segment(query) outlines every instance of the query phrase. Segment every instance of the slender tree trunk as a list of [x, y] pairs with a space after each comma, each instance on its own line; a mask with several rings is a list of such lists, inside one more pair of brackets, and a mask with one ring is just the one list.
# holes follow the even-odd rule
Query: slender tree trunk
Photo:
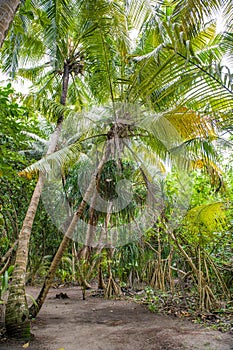
[[81, 203], [78, 208], [77, 212], [75, 213], [71, 222], [65, 234], [56, 254], [55, 255], [50, 267], [39, 295], [36, 300], [36, 303], [33, 303], [29, 310], [30, 316], [31, 318], [35, 318], [42, 306], [48, 293], [58, 266], [65, 251], [69, 243], [72, 238], [78, 221], [82, 216], [87, 203], [93, 194], [93, 190], [99, 175], [108, 156], [109, 150], [108, 148], [104, 153], [102, 160], [100, 161], [96, 170], [92, 175], [91, 181], [88, 187]]
[[[27, 304], [25, 292], [26, 273], [28, 258], [29, 244], [33, 223], [44, 183], [44, 176], [40, 172], [39, 178], [34, 191], [27, 211], [19, 237], [14, 270], [12, 276], [12, 282], [9, 289], [9, 294], [6, 306], [5, 321], [6, 328], [8, 335], [19, 338], [29, 338], [30, 334], [30, 326], [28, 306]], [[63, 116], [59, 116], [56, 128], [51, 138], [47, 154], [48, 155], [55, 151], [62, 126]], [[65, 104], [68, 89], [69, 75], [69, 67], [65, 62], [64, 66], [63, 79], [63, 87], [60, 101], [64, 106]]]
[[106, 285], [104, 280], [102, 268], [102, 258], [99, 263], [98, 270], [98, 289], [104, 290], [105, 288], [106, 290]]
[[2, 45], [7, 34], [7, 32], [14, 18], [16, 12], [19, 6], [21, 1], [19, 0], [0, 0], [0, 49]]
[[[95, 210], [94, 208], [96, 200], [96, 192], [95, 192], [91, 199], [90, 207], [89, 210], [89, 214], [88, 227], [86, 235], [86, 237], [84, 245], [78, 255], [80, 260], [86, 260], [86, 261], [90, 260], [91, 254], [91, 249], [93, 245], [93, 241], [95, 232], [95, 222], [96, 224]], [[95, 185], [98, 187], [98, 184]]]

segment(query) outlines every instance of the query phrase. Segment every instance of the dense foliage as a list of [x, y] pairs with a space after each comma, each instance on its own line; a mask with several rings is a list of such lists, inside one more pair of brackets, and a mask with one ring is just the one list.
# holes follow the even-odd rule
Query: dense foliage
[[[31, 89], [25, 94], [15, 92], [9, 84], [0, 89], [0, 252], [1, 298], [8, 285], [8, 270], [12, 278], [10, 294], [21, 296], [18, 306], [25, 300], [25, 283], [44, 283], [43, 291], [53, 283], [79, 283], [84, 291], [95, 281], [107, 297], [143, 289], [144, 299], [152, 311], [161, 310], [161, 303], [166, 304], [169, 312], [173, 302], [190, 311], [232, 310], [233, 277], [232, 210], [233, 193], [232, 156], [232, 72], [222, 63], [228, 58], [229, 67], [232, 62], [232, 26], [221, 32], [216, 31], [216, 10], [221, 10], [232, 24], [233, 18], [229, 1], [142, 1], [45, 1], [23, 1], [3, 46], [1, 56], [1, 68], [13, 78], [20, 77], [32, 83]], [[24, 262], [21, 273], [14, 268], [15, 260]], [[30, 316], [26, 302], [20, 310], [26, 310], [22, 318], [28, 320]], [[46, 152], [54, 136], [58, 135], [52, 151]], [[85, 223], [80, 226], [71, 226], [77, 217]], [[19, 255], [29, 246], [28, 259]], [[36, 214], [27, 226], [29, 210]], [[30, 202], [37, 191], [38, 202]], [[35, 315], [37, 300], [31, 315]]]

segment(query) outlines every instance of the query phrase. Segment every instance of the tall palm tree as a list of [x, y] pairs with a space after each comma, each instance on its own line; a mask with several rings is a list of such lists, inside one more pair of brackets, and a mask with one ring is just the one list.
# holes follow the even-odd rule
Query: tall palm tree
[[1, 47], [7, 34], [7, 32], [10, 26], [13, 21], [15, 14], [19, 6], [21, 1], [19, 0], [0, 0], [0, 47]]
[[[127, 54], [130, 46], [127, 28], [127, 21], [125, 13], [125, 5], [123, 1], [115, 1], [109, 2], [104, 0], [100, 0], [95, 2], [85, 2], [81, 8], [80, 14], [80, 26], [86, 28], [88, 35], [82, 42], [82, 46], [84, 51], [87, 74], [86, 79], [92, 93], [102, 103], [111, 101], [114, 104], [119, 97], [122, 89], [121, 84], [117, 83], [118, 77], [122, 78]], [[92, 180], [76, 213], [73, 218], [56, 254], [51, 265], [43, 286], [35, 304], [30, 309], [30, 315], [33, 317], [38, 313], [44, 301], [53, 280], [54, 274], [63, 254], [69, 243], [77, 222], [82, 215], [89, 198], [93, 192], [95, 184], [96, 176], [99, 175], [107, 157], [109, 151], [108, 146], [106, 151], [103, 151], [103, 157], [99, 163], [92, 177]]]
[[[65, 105], [68, 97], [73, 103], [75, 108], [80, 108], [80, 85], [83, 91], [84, 82], [76, 77], [83, 74], [83, 51], [85, 56], [88, 83], [92, 92], [99, 100], [104, 101], [107, 97], [105, 89], [110, 96], [113, 91], [110, 87], [114, 69], [108, 64], [103, 66], [102, 61], [112, 60], [114, 49], [110, 55], [106, 50], [106, 32], [109, 40], [108, 44], [113, 50], [114, 44], [110, 32], [110, 26], [113, 31], [118, 34], [121, 41], [121, 48], [123, 49], [125, 33], [125, 20], [122, 21], [123, 13], [117, 4], [104, 1], [97, 1], [94, 9], [93, 3], [81, 2], [77, 5], [66, 0], [54, 1], [42, 0], [35, 5], [38, 13], [43, 14], [42, 28], [40, 23], [36, 22], [27, 28], [29, 36], [25, 41], [20, 53], [27, 54], [27, 47], [33, 58], [37, 57], [42, 60], [42, 64], [36, 67], [18, 70], [19, 75], [29, 78], [41, 88], [35, 101], [42, 111], [52, 114], [57, 116], [57, 125], [52, 137], [48, 151], [47, 156], [54, 152], [66, 110]], [[5, 322], [8, 334], [20, 337], [28, 337], [30, 332], [30, 325], [28, 315], [28, 308], [25, 295], [25, 281], [29, 243], [33, 222], [44, 182], [43, 174], [40, 175], [20, 233], [14, 272], [7, 302]], [[104, 83], [99, 91], [93, 83], [93, 76], [100, 82], [107, 78], [107, 89]], [[30, 48], [36, 34], [36, 42], [40, 41], [39, 52], [35, 52]], [[96, 35], [96, 41], [91, 40], [93, 31]], [[60, 101], [57, 101], [57, 91], [60, 91]], [[106, 13], [111, 15], [110, 21], [105, 17]], [[49, 62], [43, 63], [46, 58]], [[9, 62], [6, 56], [6, 63]], [[29, 60], [30, 56], [25, 58]], [[69, 87], [69, 79], [71, 82]]]
[[[44, 40], [44, 53], [41, 54], [51, 57], [50, 65], [53, 72], [52, 76], [56, 82], [56, 87], [59, 88], [60, 94], [56, 115], [54, 116], [56, 121], [56, 127], [50, 140], [47, 155], [51, 154], [55, 151], [64, 116], [64, 107], [66, 103], [70, 77], [77, 68], [76, 62], [79, 57], [74, 57], [74, 51], [71, 55], [68, 34], [70, 30], [72, 22], [72, 9], [67, 1], [54, 2], [48, 1], [41, 1], [39, 9], [47, 14], [47, 24], [40, 33], [40, 40]], [[39, 178], [31, 199], [19, 236], [18, 246], [16, 254], [15, 267], [12, 277], [12, 283], [9, 290], [9, 294], [6, 309], [6, 316], [5, 320], [7, 331], [10, 335], [28, 337], [30, 332], [27, 303], [25, 295], [25, 282], [28, 257], [29, 242], [33, 224], [40, 197], [44, 182], [43, 174], [39, 174]], [[45, 77], [42, 78], [43, 82], [45, 82]], [[22, 72], [26, 72], [22, 68]], [[50, 82], [51, 80], [51, 72], [50, 74]]]
[[[107, 83], [111, 96], [111, 100], [114, 106], [118, 100], [132, 102], [140, 101], [146, 106], [152, 107], [155, 111], [160, 112], [175, 127], [186, 142], [199, 143], [203, 158], [208, 154], [207, 150], [203, 145], [203, 139], [214, 135], [214, 131], [207, 119], [202, 118], [201, 113], [210, 116], [204, 109], [206, 102], [211, 100], [210, 95], [201, 97], [201, 93], [195, 90], [199, 87], [208, 89], [211, 93], [215, 92], [211, 106], [215, 112], [221, 105], [215, 102], [220, 93], [225, 100], [227, 109], [231, 104], [229, 92], [220, 80], [216, 80], [215, 76], [210, 74], [205, 65], [209, 58], [208, 54], [212, 54], [217, 60], [223, 53], [215, 47], [219, 39], [215, 34], [214, 26], [209, 26], [207, 31], [200, 27], [198, 33], [192, 38], [194, 49], [190, 45], [190, 38], [184, 39], [180, 33], [180, 28], [174, 31], [177, 19], [175, 14], [173, 22], [168, 18], [167, 7], [152, 12], [144, 17], [148, 21], [139, 21], [141, 26], [142, 38], [135, 55], [137, 63], [132, 73], [126, 63], [128, 58], [127, 54], [118, 61], [118, 66], [123, 67], [121, 71], [116, 70], [110, 74], [113, 62], [109, 61], [109, 47], [106, 46], [104, 53], [104, 60], [101, 61], [107, 73]], [[57, 267], [69, 241], [76, 224], [83, 212], [85, 203], [82, 202], [75, 215], [67, 231], [55, 256], [35, 305], [30, 308], [31, 315], [35, 317], [42, 305], [47, 294]], [[144, 126], [147, 125], [147, 129], [152, 130], [149, 138], [144, 138], [146, 145], [164, 157], [167, 155], [168, 151], [162, 147], [161, 142], [156, 141], [157, 131], [150, 122], [144, 121]], [[31, 171], [35, 169], [45, 169], [44, 160], [26, 171]], [[195, 94], [195, 100], [190, 98], [189, 92], [193, 90]], [[125, 89], [118, 88], [116, 82], [126, 85]], [[99, 32], [101, 44], [106, 44]], [[98, 40], [98, 36], [93, 35], [93, 41]], [[109, 130], [105, 130], [104, 134], [108, 136]], [[194, 78], [194, 84], [189, 84]], [[167, 137], [171, 136], [167, 130]], [[205, 80], [209, 77], [211, 82]], [[103, 168], [98, 167], [99, 172]], [[190, 33], [186, 32], [187, 38]]]

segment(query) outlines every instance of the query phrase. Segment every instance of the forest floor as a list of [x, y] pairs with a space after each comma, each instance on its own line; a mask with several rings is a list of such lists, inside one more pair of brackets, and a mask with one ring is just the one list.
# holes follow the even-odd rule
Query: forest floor
[[[97, 295], [91, 291], [87, 291], [85, 300], [82, 299], [82, 292], [80, 287], [72, 287], [66, 288], [62, 287], [57, 289], [51, 288], [46, 301], [38, 317], [32, 323], [32, 332], [35, 338], [29, 342], [23, 342], [4, 339], [0, 340], [0, 350], [16, 350], [28, 348], [30, 350], [233, 350], [233, 339], [232, 334], [209, 329], [185, 319], [150, 312], [145, 306], [126, 299], [116, 300], [107, 300]], [[38, 288], [31, 287], [26, 292], [34, 297], [38, 294]], [[58, 297], [60, 293], [67, 294], [68, 298], [63, 299]]]

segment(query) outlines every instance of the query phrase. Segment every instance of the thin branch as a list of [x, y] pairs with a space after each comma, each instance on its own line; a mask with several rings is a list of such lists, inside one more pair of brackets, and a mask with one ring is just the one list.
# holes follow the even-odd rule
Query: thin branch
[[18, 243], [18, 240], [16, 240], [13, 245], [7, 252], [4, 256], [0, 258], [0, 263], [4, 263], [8, 258], [10, 258], [11, 255], [13, 251]]
[[0, 271], [0, 276], [7, 270], [10, 260], [10, 255], [7, 260], [7, 261], [4, 266]]

